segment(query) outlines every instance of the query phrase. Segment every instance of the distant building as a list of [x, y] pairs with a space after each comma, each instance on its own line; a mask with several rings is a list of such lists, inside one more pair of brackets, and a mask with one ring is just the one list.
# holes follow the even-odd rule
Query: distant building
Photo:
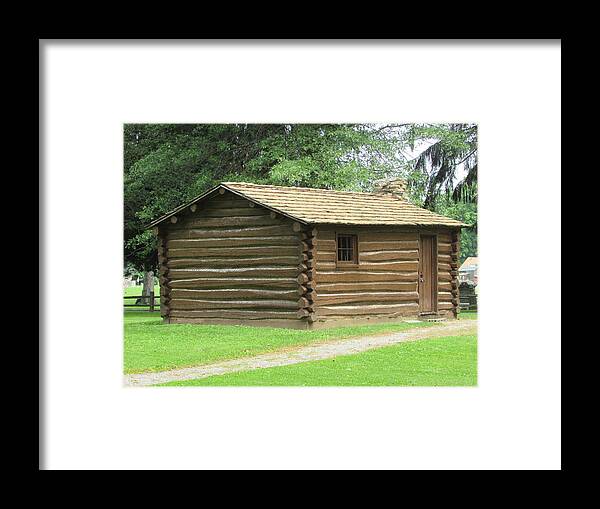
[[468, 281], [478, 285], [478, 257], [468, 257], [459, 268], [459, 283]]

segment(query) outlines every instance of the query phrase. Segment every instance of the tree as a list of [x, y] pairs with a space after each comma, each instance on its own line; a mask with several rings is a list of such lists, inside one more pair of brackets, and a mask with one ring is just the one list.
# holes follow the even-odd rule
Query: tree
[[473, 226], [470, 228], [463, 228], [461, 233], [460, 252], [460, 263], [470, 256], [477, 256], [477, 203], [473, 201], [461, 200], [456, 200], [453, 192], [449, 192], [439, 197], [436, 201], [436, 205], [435, 212], [456, 219]]
[[[403, 135], [406, 142], [413, 150], [418, 143], [429, 143], [428, 147], [418, 154], [416, 158], [409, 162], [408, 171], [411, 174], [415, 195], [422, 199], [422, 205], [431, 210], [435, 209], [436, 201], [439, 197], [451, 193], [453, 201], [476, 202], [477, 164], [477, 124], [415, 124], [408, 127]], [[456, 172], [460, 169], [464, 169], [465, 176], [459, 179]]]
[[[436, 212], [462, 221], [473, 226], [462, 230], [461, 241], [461, 262], [469, 256], [477, 256], [477, 124], [414, 124], [405, 128], [401, 137], [413, 151], [417, 145], [428, 144], [417, 156], [407, 162], [405, 172], [409, 176], [411, 199], [417, 204]], [[459, 170], [464, 176], [458, 176]]]

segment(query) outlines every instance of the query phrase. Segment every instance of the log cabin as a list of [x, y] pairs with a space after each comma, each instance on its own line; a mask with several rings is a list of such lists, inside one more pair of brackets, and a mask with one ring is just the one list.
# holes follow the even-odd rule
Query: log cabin
[[239, 182], [224, 182], [150, 223], [158, 239], [161, 316], [166, 323], [236, 324], [307, 329], [358, 323], [376, 323], [409, 318], [442, 319], [456, 318], [459, 311], [458, 263], [461, 228], [468, 225], [411, 204], [406, 198], [406, 180], [377, 182], [376, 192], [365, 193], [252, 184]]

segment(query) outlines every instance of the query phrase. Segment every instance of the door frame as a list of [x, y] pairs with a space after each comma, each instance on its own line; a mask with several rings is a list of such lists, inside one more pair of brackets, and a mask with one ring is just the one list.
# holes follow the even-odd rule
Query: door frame
[[419, 301], [419, 312], [424, 314], [423, 307], [423, 297], [420, 276], [423, 272], [423, 237], [432, 237], [432, 265], [431, 269], [432, 275], [432, 311], [425, 311], [428, 312], [438, 313], [438, 302], [439, 298], [438, 293], [438, 233], [419, 233], [419, 260], [417, 277]]

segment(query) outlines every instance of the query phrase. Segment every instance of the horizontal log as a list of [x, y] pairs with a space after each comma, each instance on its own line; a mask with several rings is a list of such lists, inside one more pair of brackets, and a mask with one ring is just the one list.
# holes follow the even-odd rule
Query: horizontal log
[[407, 301], [418, 302], [419, 296], [418, 292], [364, 292], [342, 293], [324, 293], [320, 292], [317, 301], [319, 306], [336, 304], [355, 303], [360, 303], [364, 304], [386, 302], [403, 302]]
[[449, 301], [452, 299], [452, 295], [451, 292], [438, 292], [438, 300], [441, 301]]
[[339, 271], [318, 271], [317, 277], [319, 284], [330, 282], [338, 283], [345, 282], [370, 282], [379, 281], [383, 282], [402, 281], [416, 281], [418, 276], [416, 271], [397, 272], [384, 271], [380, 272], [374, 271], [356, 270], [341, 270]]
[[450, 264], [452, 261], [452, 259], [450, 255], [438, 254], [437, 260], [438, 258], [438, 264]]
[[339, 283], [321, 283], [319, 286], [319, 291], [322, 292], [332, 293], [336, 292], [369, 291], [383, 291], [387, 290], [398, 291], [417, 291], [417, 275], [415, 272], [415, 278], [413, 282], [398, 282], [388, 281]]
[[450, 282], [438, 282], [438, 290], [441, 291], [450, 291], [452, 288], [452, 286]]
[[371, 231], [367, 231], [363, 232], [359, 232], [359, 242], [376, 242], [403, 241], [418, 241], [419, 237], [417, 233], [400, 232], [388, 231], [383, 232]]
[[175, 310], [192, 309], [198, 310], [207, 309], [242, 309], [249, 308], [272, 309], [297, 309], [298, 305], [296, 301], [278, 300], [218, 300], [185, 299], [180, 298], [171, 300], [169, 304], [171, 309]]
[[324, 261], [319, 261], [316, 265], [317, 268], [318, 266], [318, 270], [329, 271], [335, 270], [337, 268], [337, 264], [336, 262]]
[[206, 269], [202, 268], [192, 269], [169, 269], [169, 276], [172, 280], [208, 277], [216, 277], [220, 278], [229, 277], [242, 277], [246, 276], [263, 277], [297, 277], [297, 268], [277, 267], [259, 267], [239, 268], [231, 267], [220, 269]]
[[334, 305], [326, 306], [318, 305], [316, 312], [317, 316], [329, 316], [333, 315], [338, 316], [379, 315], [391, 315], [400, 316], [414, 314], [418, 313], [419, 307], [418, 303], [408, 302], [403, 304], [375, 305]]
[[212, 229], [208, 228], [202, 229], [197, 228], [181, 229], [170, 229], [167, 235], [168, 240], [183, 239], [218, 238], [243, 237], [276, 236], [290, 236], [292, 232], [290, 225], [277, 225], [275, 226], [261, 226], [241, 228], [234, 228]]
[[234, 217], [200, 217], [188, 218], [177, 227], [182, 228], [195, 228], [218, 227], [229, 227], [252, 226], [264, 226], [277, 225], [281, 224], [280, 221], [273, 219], [267, 214], [265, 215]]
[[345, 227], [322, 227], [319, 231], [318, 240], [336, 241], [336, 234], [350, 233], [348, 234], [357, 234], [359, 242], [377, 242], [400, 241], [419, 241], [419, 235], [416, 231], [412, 232], [391, 229], [391, 227], [370, 227], [343, 228]]
[[319, 249], [318, 248], [316, 255], [317, 262], [320, 264], [324, 262], [335, 263], [337, 260], [337, 256], [335, 252], [333, 251], [323, 251]]
[[453, 309], [454, 307], [454, 305], [450, 302], [442, 302], [438, 303], [438, 310], [444, 310]]
[[336, 248], [336, 241], [334, 240], [330, 240], [318, 238], [315, 243], [315, 247], [317, 248], [317, 252], [322, 251], [326, 251], [335, 252]]
[[[374, 270], [378, 271], [382, 270], [399, 271], [413, 270], [418, 268], [418, 261], [415, 260], [413, 264], [409, 265], [405, 265], [402, 263], [410, 262], [410, 260], [402, 260], [383, 263], [379, 262], [372, 263], [359, 260], [359, 264], [351, 268], [355, 268], [365, 270]], [[319, 271], [331, 271], [336, 269], [343, 270], [347, 270], [345, 266], [338, 266], [337, 262], [326, 261], [317, 262]]]
[[449, 272], [438, 272], [438, 281], [441, 282], [452, 281], [453, 277], [451, 276]]
[[415, 260], [419, 260], [419, 252], [416, 250], [394, 250], [362, 252], [359, 249], [359, 262], [361, 263], [367, 261], [388, 261]]
[[302, 285], [303, 285], [308, 282], [309, 278], [307, 274], [306, 273], [302, 273], [297, 276], [297, 282]]
[[221, 309], [219, 310], [172, 310], [170, 316], [176, 318], [212, 318], [235, 319], [261, 320], [264, 319], [297, 319], [297, 311], [254, 310], [243, 310]]
[[171, 289], [169, 297], [172, 299], [204, 299], [208, 300], [212, 299], [223, 300], [230, 299], [239, 300], [244, 298], [261, 299], [270, 299], [293, 300], [297, 301], [298, 295], [297, 291], [293, 289], [285, 290], [257, 289], [236, 288], [234, 289]]
[[168, 268], [212, 268], [245, 267], [268, 267], [272, 266], [289, 267], [298, 267], [297, 263], [298, 257], [255, 257], [253, 258], [174, 258], [169, 260]]
[[193, 289], [214, 288], [220, 288], [224, 289], [231, 288], [258, 288], [262, 287], [273, 288], [296, 288], [298, 284], [295, 278], [286, 278], [264, 277], [250, 278], [229, 277], [225, 278], [199, 278], [176, 280], [170, 282], [171, 288], [189, 288]]
[[233, 259], [236, 257], [242, 258], [251, 256], [264, 257], [272, 257], [293, 256], [295, 264], [300, 261], [300, 253], [297, 246], [293, 245], [285, 246], [266, 246], [255, 246], [249, 247], [243, 246], [235, 248], [216, 248], [212, 247], [190, 248], [180, 248], [170, 249], [168, 254], [169, 261], [176, 258], [200, 257], [204, 258], [215, 257], [229, 258]]
[[397, 250], [417, 250], [419, 247], [417, 240], [403, 241], [367, 241], [359, 240], [359, 253], [374, 251]]
[[451, 254], [453, 250], [452, 249], [452, 245], [448, 243], [440, 243], [442, 242], [438, 243], [438, 254]]
[[267, 236], [245, 237], [215, 238], [180, 239], [167, 241], [167, 246], [169, 249], [186, 248], [200, 248], [204, 247], [209, 248], [240, 247], [238, 246], [251, 247], [264, 245], [271, 246], [299, 246], [298, 239], [294, 236], [289, 235], [287, 236]]
[[383, 262], [366, 262], [360, 261], [360, 268], [366, 270], [388, 270], [409, 271], [413, 271], [418, 270], [419, 266], [418, 262], [414, 261]]

